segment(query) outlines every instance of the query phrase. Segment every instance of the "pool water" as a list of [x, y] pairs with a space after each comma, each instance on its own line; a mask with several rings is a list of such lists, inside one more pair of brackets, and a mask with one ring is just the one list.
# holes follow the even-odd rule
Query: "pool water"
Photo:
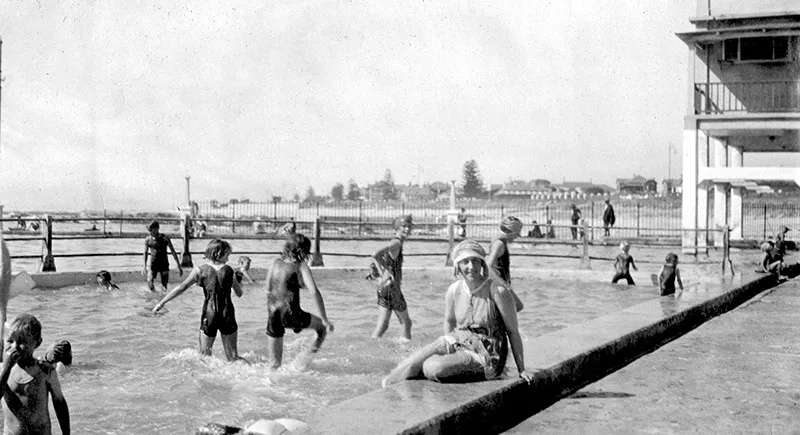
[[[10, 301], [9, 317], [25, 311], [35, 314], [43, 324], [43, 344], [37, 356], [54, 340], [67, 339], [73, 344], [74, 364], [61, 378], [62, 388], [69, 403], [73, 432], [85, 434], [191, 433], [202, 423], [215, 422], [245, 426], [258, 419], [287, 417], [302, 420], [321, 408], [379, 388], [381, 378], [405, 356], [442, 333], [443, 295], [453, 278], [449, 269], [405, 270], [404, 290], [414, 325], [410, 344], [399, 340], [400, 327], [394, 318], [384, 339], [370, 339], [377, 313], [374, 283], [364, 279], [361, 271], [340, 271], [317, 280], [335, 329], [307, 370], [300, 371], [291, 364], [313, 336], [312, 332], [286, 334], [283, 367], [274, 371], [267, 367], [265, 324], [266, 300], [262, 283], [244, 286], [244, 297], [234, 300], [239, 326], [239, 351], [252, 365], [225, 363], [220, 342], [215, 343], [213, 357], [200, 357], [196, 350], [203, 289], [195, 286], [167, 305], [164, 314], [153, 316], [149, 311], [163, 295], [150, 293], [144, 283], [122, 283], [119, 290], [108, 292], [93, 286], [68, 287], [56, 290], [34, 290]], [[574, 282], [566, 272], [563, 279], [541, 279], [531, 274], [515, 273], [515, 289], [527, 307], [519, 315], [523, 340], [576, 324], [658, 297], [652, 285], [628, 286], [596, 282]], [[301, 295], [303, 308], [316, 313], [316, 308], [306, 292]]]

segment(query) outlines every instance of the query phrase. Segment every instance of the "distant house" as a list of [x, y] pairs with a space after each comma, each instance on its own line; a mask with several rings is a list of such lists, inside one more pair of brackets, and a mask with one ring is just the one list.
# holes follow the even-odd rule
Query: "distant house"
[[398, 198], [403, 201], [408, 201], [412, 202], [417, 201], [427, 201], [435, 198], [436, 194], [427, 186], [410, 185], [399, 185], [395, 186], [398, 193]]
[[546, 193], [553, 191], [547, 187], [537, 186], [533, 183], [521, 180], [512, 180], [503, 185], [501, 189], [494, 193], [493, 198], [502, 199], [531, 199], [534, 195]]
[[670, 196], [677, 195], [682, 193], [682, 179], [664, 179], [662, 182], [662, 189], [661, 194], [664, 196]]
[[570, 194], [572, 193], [590, 195], [600, 195], [613, 193], [614, 189], [609, 186], [601, 184], [596, 184], [589, 182], [564, 182], [555, 186], [556, 190], [561, 193]]
[[620, 195], [649, 195], [656, 194], [657, 190], [657, 182], [653, 179], [648, 179], [639, 175], [634, 175], [634, 177], [629, 179], [617, 179], [617, 189]]

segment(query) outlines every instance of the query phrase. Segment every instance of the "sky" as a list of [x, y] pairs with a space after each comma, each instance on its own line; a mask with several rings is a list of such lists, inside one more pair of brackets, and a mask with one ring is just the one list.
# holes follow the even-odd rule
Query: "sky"
[[511, 1], [250, 1], [0, 1], [3, 86], [0, 119], [0, 204], [18, 210], [170, 210], [186, 202], [186, 176], [190, 177], [192, 200], [270, 199], [272, 195], [303, 196], [310, 185], [318, 194], [328, 194], [335, 183], [353, 180], [363, 186], [381, 179], [388, 168], [398, 184], [461, 180], [464, 162], [475, 159], [485, 184], [544, 178], [553, 182], [588, 181], [615, 186], [615, 180], [639, 174], [657, 179], [679, 176], [683, 118], [687, 105], [687, 48], [673, 33], [692, 29], [687, 19], [695, 14], [695, 0], [598, 2], [593, 0]]

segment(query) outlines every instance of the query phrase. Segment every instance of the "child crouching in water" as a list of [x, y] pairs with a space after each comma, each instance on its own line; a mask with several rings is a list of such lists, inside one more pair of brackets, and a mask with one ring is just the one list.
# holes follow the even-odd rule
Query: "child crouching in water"
[[194, 267], [188, 278], [167, 294], [152, 310], [155, 315], [166, 303], [180, 295], [193, 284], [202, 287], [205, 297], [201, 314], [199, 340], [199, 352], [203, 355], [211, 355], [213, 344], [219, 330], [224, 351], [228, 361], [246, 360], [238, 355], [237, 343], [238, 339], [238, 325], [236, 321], [234, 307], [231, 297], [231, 290], [239, 297], [243, 296], [233, 268], [226, 264], [232, 252], [232, 247], [228, 242], [220, 239], [215, 239], [209, 242], [205, 252], [207, 263], [198, 267]]
[[[323, 300], [306, 260], [310, 255], [311, 241], [302, 234], [296, 233], [288, 236], [282, 251], [281, 258], [275, 260], [267, 276], [268, 290], [268, 319], [266, 331], [272, 369], [282, 365], [283, 338], [287, 328], [299, 334], [303, 329], [312, 329], [317, 333], [308, 351], [309, 355], [317, 352], [325, 339], [328, 332], [333, 332], [334, 326], [328, 320]], [[311, 292], [321, 317], [303, 311], [300, 305], [300, 297], [299, 292], [301, 287], [305, 287]]]
[[42, 342], [40, 322], [30, 314], [21, 314], [12, 321], [9, 335], [5, 342], [0, 380], [0, 397], [4, 398], [2, 402], [4, 418], [4, 434], [48, 434], [52, 433], [48, 402], [49, 394], [62, 434], [70, 434], [70, 420], [67, 402], [61, 390], [57, 372], [52, 365], [36, 360], [33, 356], [33, 352]]
[[661, 296], [671, 295], [675, 293], [675, 282], [677, 281], [682, 292], [684, 289], [679, 270], [677, 266], [678, 264], [678, 257], [675, 253], [670, 253], [666, 256], [665, 263], [660, 270], [658, 276], [658, 280]]

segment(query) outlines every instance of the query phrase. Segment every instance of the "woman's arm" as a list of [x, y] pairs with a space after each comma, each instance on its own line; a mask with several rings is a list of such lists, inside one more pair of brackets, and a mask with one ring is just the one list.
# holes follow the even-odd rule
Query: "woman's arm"
[[679, 285], [681, 290], [684, 290], [684, 288], [680, 275], [679, 269], [676, 266], [675, 270], [676, 276], [676, 281], [677, 281]]
[[394, 239], [393, 240], [383, 247], [384, 248], [379, 249], [373, 253], [372, 257], [375, 263], [378, 268], [380, 274], [382, 277], [387, 268], [387, 264], [385, 259], [387, 254], [392, 255], [394, 258], [398, 254], [401, 244], [400, 240]]
[[490, 246], [490, 250], [489, 254], [486, 259], [486, 262], [491, 272], [494, 270], [492, 266], [497, 260], [500, 256], [504, 254], [505, 250], [504, 244], [499, 240], [494, 240]]
[[328, 320], [323, 299], [319, 290], [317, 287], [309, 266], [304, 262], [299, 263], [300, 272], [306, 287], [311, 293], [319, 310], [321, 321], [322, 319], [324, 325], [331, 331], [333, 331], [333, 326]]
[[448, 289], [445, 296], [445, 302], [444, 323], [443, 327], [445, 336], [452, 332], [455, 328], [457, 323], [455, 315], [455, 292], [456, 286], [452, 284]]
[[49, 389], [54, 410], [57, 417], [62, 434], [66, 435], [70, 435], [70, 416], [67, 402], [63, 394], [55, 367], [50, 373], [48, 380]]
[[529, 372], [525, 369], [524, 352], [522, 341], [518, 328], [518, 321], [514, 301], [510, 291], [503, 285], [493, 286], [493, 296], [505, 324], [512, 352], [520, 377], [526, 380], [529, 384], [533, 378], [533, 374]]
[[165, 304], [178, 296], [188, 289], [191, 285], [195, 283], [198, 275], [198, 269], [194, 268], [187, 278], [180, 284], [171, 291], [158, 303], [154, 306], [153, 311], [154, 314], [158, 312]]
[[232, 289], [237, 296], [238, 297], [242, 297], [243, 293], [241, 286], [239, 282], [236, 278], [235, 273], [232, 282]]
[[170, 238], [167, 235], [167, 241], [168, 247], [171, 252], [174, 259], [176, 263], [177, 268], [179, 272], [179, 276], [183, 276], [183, 271], [180, 260], [172, 243]]

